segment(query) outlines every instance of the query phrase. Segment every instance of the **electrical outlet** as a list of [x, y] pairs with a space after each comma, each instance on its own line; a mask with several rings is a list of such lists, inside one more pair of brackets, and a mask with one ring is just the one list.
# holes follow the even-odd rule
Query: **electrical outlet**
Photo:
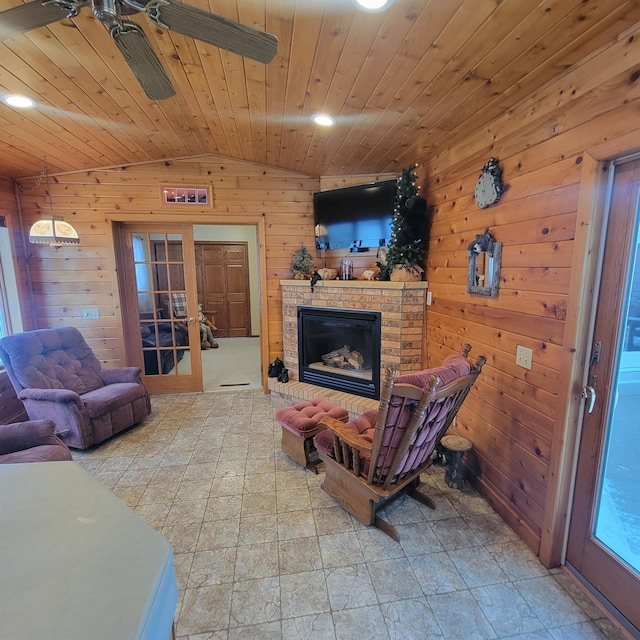
[[91, 309], [83, 309], [82, 312], [82, 318], [85, 319], [99, 319], [99, 311], [96, 307]]
[[516, 355], [516, 363], [517, 365], [530, 370], [532, 366], [532, 355], [533, 353], [531, 349], [518, 345]]

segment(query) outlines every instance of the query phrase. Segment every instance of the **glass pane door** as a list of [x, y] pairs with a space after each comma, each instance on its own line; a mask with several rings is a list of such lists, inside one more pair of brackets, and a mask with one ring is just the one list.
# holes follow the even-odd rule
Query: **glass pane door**
[[141, 367], [147, 385], [151, 393], [202, 391], [199, 327], [197, 320], [197, 299], [195, 291], [195, 262], [192, 235], [184, 225], [164, 225], [161, 231], [151, 225], [125, 224], [123, 228], [127, 248], [123, 273], [128, 274], [120, 284], [126, 291], [123, 297], [123, 312], [129, 331], [129, 343], [132, 350], [131, 359]]
[[640, 191], [640, 159], [619, 165], [615, 169], [605, 240], [598, 298], [594, 316], [593, 343], [589, 360], [586, 386], [582, 389], [585, 402], [567, 549], [567, 564], [602, 597], [606, 605], [637, 629], [640, 629], [640, 610], [637, 605], [640, 586], [640, 476], [636, 468], [640, 455], [638, 420], [640, 413], [640, 268], [638, 264], [638, 207]]
[[168, 375], [191, 374], [191, 365], [183, 258], [182, 253], [182, 242], [179, 234], [160, 234], [134, 233], [132, 237], [137, 292], [145, 375]]
[[638, 264], [638, 219], [636, 206], [635, 222], [632, 237], [632, 249], [626, 274], [620, 274], [626, 281], [622, 310], [622, 318], [611, 388], [611, 398], [605, 431], [601, 474], [596, 502], [593, 535], [623, 562], [635, 572], [640, 573], [640, 477], [637, 466], [640, 456], [640, 432], [638, 428], [638, 415], [640, 411], [640, 268]]

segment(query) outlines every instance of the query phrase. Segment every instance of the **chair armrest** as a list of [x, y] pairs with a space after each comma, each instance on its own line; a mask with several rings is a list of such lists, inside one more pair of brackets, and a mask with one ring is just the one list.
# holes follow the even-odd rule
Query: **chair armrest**
[[141, 369], [138, 367], [121, 367], [123, 368], [103, 369], [101, 372], [101, 377], [105, 385], [117, 383], [141, 383]]
[[371, 452], [373, 447], [372, 442], [364, 438], [350, 425], [334, 418], [327, 416], [320, 421], [319, 424], [328, 428], [341, 440], [348, 445], [361, 451], [366, 451]]
[[75, 403], [82, 406], [82, 401], [79, 395], [73, 391], [65, 389], [49, 389], [27, 388], [20, 391], [17, 396], [21, 401], [28, 400], [45, 401], [63, 403], [67, 404], [71, 403]]
[[60, 443], [54, 434], [55, 428], [55, 423], [51, 420], [33, 420], [20, 423], [15, 423], [0, 426], [0, 453], [2, 455], [42, 445], [54, 445]]

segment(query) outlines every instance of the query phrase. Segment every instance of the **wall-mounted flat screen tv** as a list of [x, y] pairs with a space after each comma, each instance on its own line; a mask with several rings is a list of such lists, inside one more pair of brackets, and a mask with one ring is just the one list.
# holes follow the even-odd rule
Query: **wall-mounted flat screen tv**
[[343, 188], [318, 192], [314, 194], [314, 209], [316, 229], [316, 247], [322, 249], [365, 249], [389, 244], [391, 233], [391, 224], [396, 193], [396, 179], [376, 183]]

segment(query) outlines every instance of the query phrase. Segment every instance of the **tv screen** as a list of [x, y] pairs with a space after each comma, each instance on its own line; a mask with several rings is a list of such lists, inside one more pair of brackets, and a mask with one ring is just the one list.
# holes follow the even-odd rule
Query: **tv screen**
[[396, 179], [376, 183], [319, 192], [314, 194], [314, 207], [316, 230], [316, 248], [334, 249], [369, 248], [389, 244], [391, 233], [391, 223], [396, 192]]

